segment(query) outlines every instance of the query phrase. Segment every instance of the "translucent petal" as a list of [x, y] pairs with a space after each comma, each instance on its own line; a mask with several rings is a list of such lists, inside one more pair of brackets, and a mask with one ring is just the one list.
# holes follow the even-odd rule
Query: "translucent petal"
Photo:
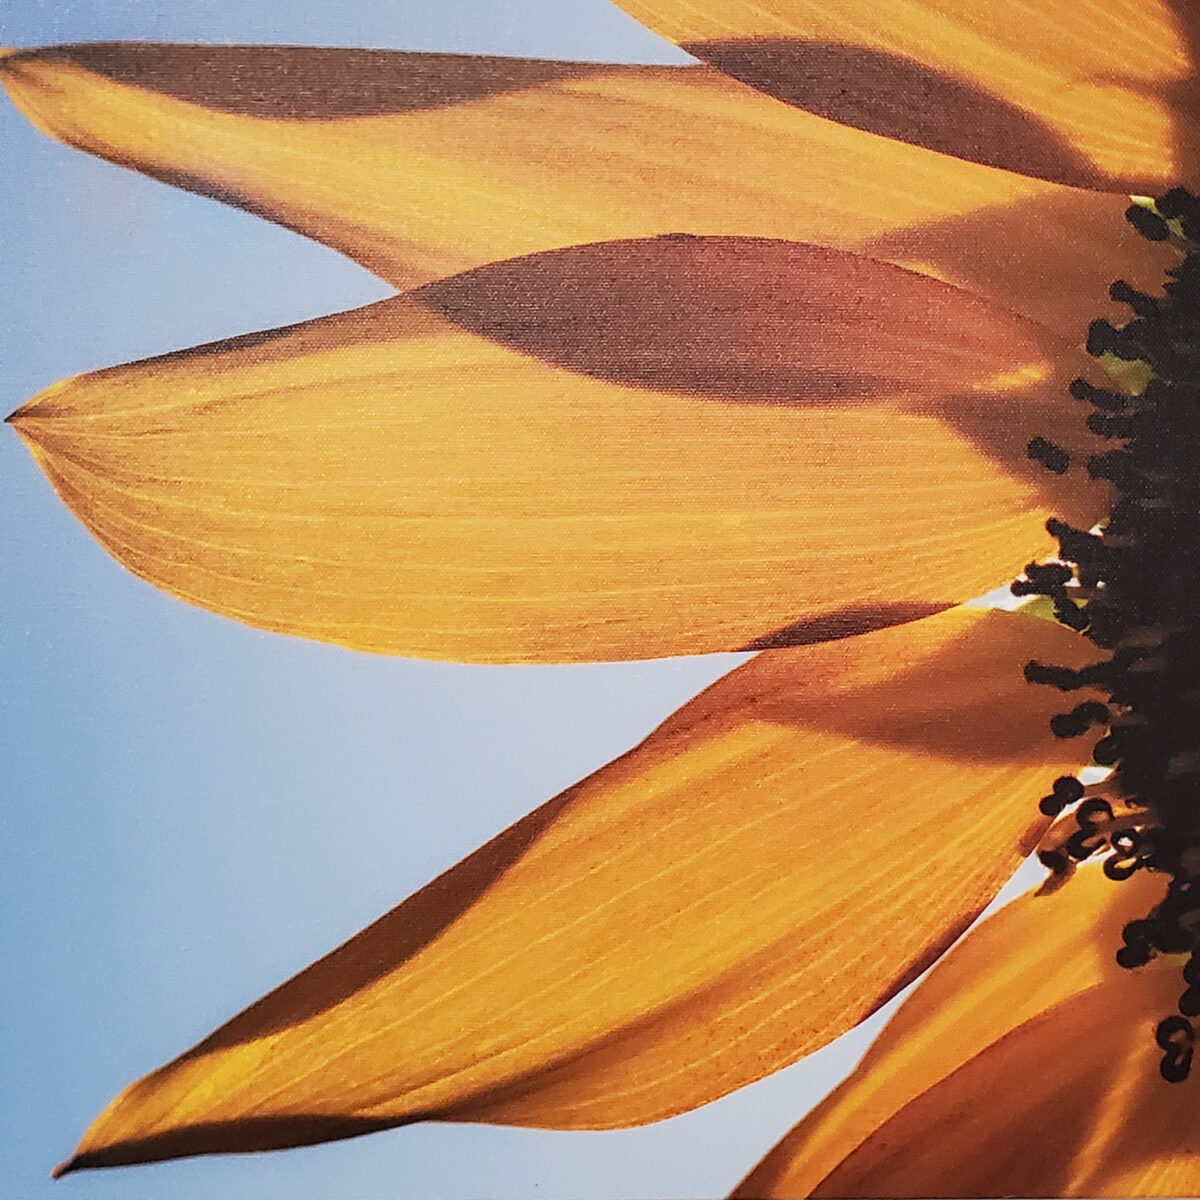
[[1187, 1086], [1167, 1086], [1159, 1076], [1154, 1030], [1183, 990], [1179, 958], [1166, 958], [1136, 972], [1123, 971], [1113, 960], [1124, 923], [1144, 916], [1163, 895], [1164, 881], [1146, 874], [1118, 885], [1090, 866], [1050, 895], [1027, 894], [982, 925], [948, 955], [905, 1003], [851, 1077], [778, 1144], [736, 1191], [743, 1197], [839, 1196], [1125, 1196], [1192, 1195], [1197, 1186], [1193, 1096]]
[[245, 208], [325, 242], [404, 289], [500, 259], [576, 243], [677, 233], [774, 237], [861, 251], [946, 278], [1079, 340], [1117, 274], [1145, 288], [1156, 283], [1157, 260], [1121, 220], [1127, 198], [1067, 188], [972, 164], [853, 129], [785, 106], [709, 68], [634, 67], [394, 52], [303, 48], [92, 44], [17, 53], [0, 60], [0, 76], [19, 107], [44, 131], [93, 154]]
[[1194, 6], [1169, 0], [1020, 0], [1003, 5], [974, 0], [620, 0], [626, 11], [700, 58], [778, 98], [850, 125], [969, 159], [1076, 186], [1145, 192], [1200, 180], [1200, 95], [1195, 74], [1200, 28]]
[[935, 280], [842, 252], [761, 240], [665, 238], [579, 247], [493, 265], [351, 313], [68, 380], [32, 401], [11, 418], [66, 503], [119, 561], [169, 593], [257, 626], [375, 651], [469, 661], [548, 661], [650, 657], [815, 641], [922, 615], [982, 593], [1013, 575], [1049, 542], [1042, 525], [1051, 512], [1091, 524], [1105, 509], [1105, 495], [1080, 465], [1060, 479], [1029, 460], [1025, 445], [1036, 434], [1080, 446], [1078, 405], [1064, 391], [1075, 362], [1044, 330]]
[[1046, 827], [1035, 800], [1076, 747], [1052, 738], [1046, 726], [1057, 700], [1022, 681], [1021, 664], [1032, 656], [1079, 662], [1091, 647], [1056, 625], [1003, 613], [955, 610], [929, 619], [836, 643], [768, 652], [730, 674], [679, 711], [637, 748], [527, 817], [355, 938], [249, 1009], [179, 1059], [126, 1090], [86, 1134], [71, 1168], [194, 1154], [298, 1145], [429, 1117], [583, 1129], [642, 1123], [694, 1107], [775, 1070], [843, 1032], [918, 974], [983, 907]]

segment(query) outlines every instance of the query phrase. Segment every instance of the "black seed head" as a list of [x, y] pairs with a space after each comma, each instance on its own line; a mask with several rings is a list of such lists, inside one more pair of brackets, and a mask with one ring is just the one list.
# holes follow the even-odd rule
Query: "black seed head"
[[[1098, 856], [1109, 879], [1123, 880], [1145, 869], [1167, 878], [1166, 895], [1149, 914], [1126, 925], [1116, 962], [1127, 969], [1142, 966], [1158, 954], [1187, 955], [1177, 1012], [1157, 1025], [1162, 1077], [1175, 1082], [1189, 1076], [1196, 1041], [1192, 1019], [1200, 1017], [1200, 452], [1200, 199], [1177, 187], [1158, 199], [1153, 209], [1135, 204], [1127, 214], [1134, 227], [1151, 240], [1174, 240], [1183, 259], [1169, 270], [1161, 295], [1151, 295], [1117, 279], [1109, 295], [1133, 312], [1123, 326], [1097, 319], [1088, 329], [1088, 352], [1137, 363], [1128, 395], [1076, 378], [1070, 395], [1092, 407], [1085, 417], [1089, 431], [1120, 444], [1087, 460], [1088, 474], [1111, 483], [1115, 498], [1108, 517], [1090, 531], [1053, 518], [1046, 527], [1059, 543], [1058, 562], [1029, 565], [1013, 591], [1049, 598], [1056, 618], [1110, 654], [1107, 660], [1078, 669], [1031, 661], [1024, 668], [1027, 681], [1069, 692], [1088, 689], [1100, 694], [1050, 721], [1055, 735], [1069, 739], [1104, 725], [1092, 761], [1111, 769], [1110, 780], [1096, 789], [1122, 800], [1119, 817], [1099, 795], [1087, 800], [1081, 784], [1067, 775], [1039, 801], [1040, 812], [1054, 817], [1076, 803], [1075, 829], [1061, 847], [1038, 857], [1066, 876], [1073, 861]], [[1028, 442], [1029, 456], [1059, 474], [1071, 466], [1066, 450], [1043, 437]]]

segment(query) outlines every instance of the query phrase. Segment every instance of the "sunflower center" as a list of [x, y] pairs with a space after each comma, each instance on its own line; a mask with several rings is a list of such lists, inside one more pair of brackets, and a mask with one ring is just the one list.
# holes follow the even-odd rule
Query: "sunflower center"
[[[1070, 393], [1091, 408], [1086, 421], [1091, 432], [1115, 442], [1114, 448], [1088, 460], [1089, 474], [1112, 482], [1116, 498], [1107, 520], [1090, 532], [1051, 519], [1046, 526], [1061, 546], [1057, 562], [1029, 564], [1013, 593], [1048, 597], [1057, 618], [1109, 654], [1081, 671], [1031, 661], [1024, 672], [1031, 683], [1101, 694], [1054, 718], [1050, 726], [1059, 738], [1079, 737], [1097, 725], [1105, 730], [1093, 751], [1094, 765], [1112, 770], [1101, 782], [1087, 785], [1073, 776], [1060, 777], [1039, 807], [1058, 820], [1041, 854], [1048, 868], [1066, 875], [1076, 862], [1101, 854], [1106, 875], [1121, 880], [1145, 869], [1166, 877], [1165, 897], [1150, 913], [1126, 925], [1116, 962], [1133, 970], [1160, 954], [1187, 955], [1178, 1010], [1157, 1025], [1161, 1075], [1173, 1083], [1189, 1076], [1200, 1008], [1200, 199], [1179, 188], [1146, 205], [1134, 204], [1126, 217], [1146, 239], [1176, 242], [1183, 258], [1170, 270], [1161, 296], [1145, 295], [1120, 279], [1109, 289], [1113, 299], [1130, 307], [1132, 319], [1120, 328], [1100, 319], [1089, 327], [1087, 352], [1145, 384], [1134, 396], [1075, 379]], [[1069, 467], [1068, 453], [1039, 437], [1029, 444], [1029, 456], [1059, 475]]]

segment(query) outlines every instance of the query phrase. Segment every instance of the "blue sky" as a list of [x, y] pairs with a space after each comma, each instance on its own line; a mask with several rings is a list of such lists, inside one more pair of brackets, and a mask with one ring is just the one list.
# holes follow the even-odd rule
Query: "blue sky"
[[[476, 668], [378, 658], [262, 633], [182, 605], [126, 574], [69, 515], [9, 430], [0, 439], [1, 756], [5, 782], [0, 958], [4, 990], [0, 1195], [25, 1198], [223, 1199], [719, 1196], [848, 1068], [864, 1043], [861, 1035], [701, 1112], [640, 1131], [572, 1135], [466, 1126], [419, 1126], [286, 1154], [216, 1158], [73, 1176], [52, 1184], [47, 1175], [111, 1096], [398, 902], [505, 825], [637, 741], [664, 715], [733, 663], [730, 657], [581, 668]], [[43, 139], [6, 104], [0, 107], [3, 290], [0, 294], [4, 410], [67, 374], [352, 307], [389, 294], [388, 287], [332, 252], [251, 217], [95, 161]], [[3, 0], [0, 40], [13, 45], [112, 39], [352, 45], [628, 61], [684, 61], [603, 0], [448, 0], [365, 4], [263, 0]]]

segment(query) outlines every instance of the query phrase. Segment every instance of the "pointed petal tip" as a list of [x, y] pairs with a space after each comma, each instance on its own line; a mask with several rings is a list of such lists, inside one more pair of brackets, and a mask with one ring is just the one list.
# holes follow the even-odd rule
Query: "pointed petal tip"
[[13, 46], [0, 45], [0, 80], [11, 76], [16, 71], [16, 60], [25, 53], [25, 48]]
[[[62, 415], [64, 411], [69, 411], [69, 399], [72, 391], [79, 383], [80, 376], [69, 376], [47, 387], [21, 404], [4, 418], [4, 423], [11, 425], [24, 437], [29, 424], [29, 418], [52, 417]], [[59, 403], [64, 397], [68, 398], [66, 405]]]
[[3, 423], [14, 427], [20, 433], [22, 423], [29, 415], [37, 400], [31, 398], [20, 405], [3, 418]]
[[59, 1179], [66, 1175], [79, 1169], [78, 1155], [72, 1155], [71, 1157], [55, 1166], [50, 1173], [52, 1179]]
[[18, 436], [24, 439], [28, 427], [25, 419], [28, 415], [29, 403], [20, 406], [4, 417], [3, 423], [11, 427]]

